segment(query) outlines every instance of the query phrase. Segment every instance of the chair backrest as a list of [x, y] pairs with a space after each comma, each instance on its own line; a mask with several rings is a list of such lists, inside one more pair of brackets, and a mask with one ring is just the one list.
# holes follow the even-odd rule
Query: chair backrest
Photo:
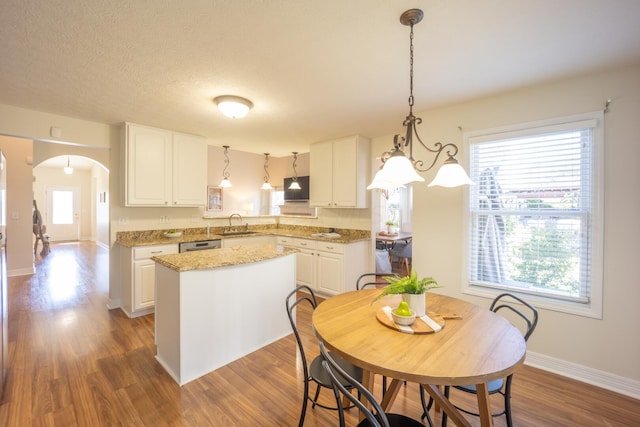
[[[536, 328], [538, 320], [538, 313], [537, 309], [527, 302], [520, 298], [510, 293], [504, 293], [497, 296], [493, 301], [490, 307], [490, 310], [496, 313], [501, 310], [507, 310], [519, 316], [526, 324], [523, 333], [526, 342]], [[521, 304], [524, 307], [520, 307]]]
[[[300, 353], [303, 366], [304, 376], [307, 379], [309, 375], [307, 361], [303, 345], [296, 323], [296, 317], [294, 311], [299, 304], [304, 303], [308, 303], [314, 311], [317, 306], [317, 301], [314, 293], [312, 289], [305, 285], [300, 285], [290, 292], [286, 298], [286, 307], [288, 316]], [[298, 293], [299, 291], [302, 291], [299, 296]]]
[[397, 244], [391, 252], [392, 255], [395, 256], [402, 258], [411, 258], [412, 256], [412, 243], [410, 240], [408, 243], [404, 244]]
[[376, 273], [365, 273], [358, 278], [356, 282], [356, 290], [360, 290], [370, 286], [375, 287], [378, 285], [388, 285], [389, 283], [383, 280], [379, 280]]
[[[360, 411], [368, 420], [373, 427], [389, 427], [389, 422], [379, 403], [371, 393], [358, 381], [341, 368], [331, 356], [322, 342], [319, 342], [320, 350], [323, 360], [322, 365], [329, 375], [334, 391], [336, 399], [339, 403], [340, 417], [340, 426], [344, 427], [344, 417], [340, 394], [348, 398]], [[348, 390], [339, 378], [342, 378], [345, 383], [358, 391], [358, 395], [363, 396], [370, 404], [373, 409], [373, 411], [360, 401], [358, 397]]]

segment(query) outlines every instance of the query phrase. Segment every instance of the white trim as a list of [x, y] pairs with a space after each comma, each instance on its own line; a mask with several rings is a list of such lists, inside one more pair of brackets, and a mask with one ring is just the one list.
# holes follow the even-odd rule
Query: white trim
[[635, 380], [581, 365], [548, 356], [538, 353], [527, 351], [526, 362], [524, 364], [537, 368], [599, 387], [640, 400], [640, 381]]
[[120, 308], [122, 307], [122, 303], [120, 298], [114, 298], [116, 299], [110, 298], [106, 305], [107, 309], [111, 310], [115, 309]]
[[32, 267], [31, 268], [27, 268], [8, 270], [7, 272], [7, 276], [10, 277], [20, 276], [27, 275], [31, 275], [35, 274], [35, 269], [36, 268]]

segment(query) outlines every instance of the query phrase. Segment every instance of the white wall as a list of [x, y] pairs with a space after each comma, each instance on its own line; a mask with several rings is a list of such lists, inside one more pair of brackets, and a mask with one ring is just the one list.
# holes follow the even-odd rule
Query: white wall
[[7, 267], [9, 276], [29, 274], [34, 273], [33, 264], [32, 224], [33, 218], [32, 200], [33, 196], [32, 185], [32, 167], [29, 161], [33, 155], [33, 142], [27, 139], [15, 138], [0, 135], [0, 149], [5, 155], [7, 163]]
[[[465, 132], [604, 109], [607, 98], [614, 100], [605, 118], [605, 223], [604, 250], [604, 296], [603, 319], [598, 320], [541, 309], [539, 327], [529, 341], [528, 348], [538, 362], [559, 366], [559, 371], [575, 371], [595, 378], [604, 375], [603, 385], [627, 387], [630, 394], [640, 396], [640, 334], [637, 329], [640, 324], [640, 289], [637, 266], [640, 259], [640, 223], [637, 219], [640, 208], [640, 169], [637, 164], [640, 157], [640, 64], [627, 67], [515, 91], [466, 103], [419, 113], [423, 120], [420, 131], [422, 139], [430, 144], [438, 141], [455, 143], [464, 150], [460, 125]], [[444, 286], [439, 292], [488, 306], [489, 300], [461, 294], [461, 286], [465, 279], [462, 275], [463, 225], [463, 188], [448, 189], [415, 184], [413, 223], [414, 230], [413, 261], [418, 274], [433, 276]], [[374, 139], [375, 154], [391, 147], [392, 136]], [[416, 158], [429, 157], [419, 148], [413, 151]], [[423, 175], [428, 183], [436, 175], [434, 171]]]

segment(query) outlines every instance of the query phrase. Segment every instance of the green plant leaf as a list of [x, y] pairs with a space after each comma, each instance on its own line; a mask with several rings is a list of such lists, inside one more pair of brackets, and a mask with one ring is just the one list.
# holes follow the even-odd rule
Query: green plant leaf
[[396, 274], [392, 276], [387, 276], [383, 279], [390, 284], [383, 288], [381, 293], [372, 301], [372, 303], [387, 295], [398, 294], [421, 294], [431, 289], [441, 287], [432, 277], [426, 277], [419, 280], [415, 270], [413, 268], [410, 276], [401, 276]]

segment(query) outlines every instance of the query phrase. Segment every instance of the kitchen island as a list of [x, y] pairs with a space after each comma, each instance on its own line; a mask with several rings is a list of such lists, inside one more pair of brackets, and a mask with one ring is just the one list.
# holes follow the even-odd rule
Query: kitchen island
[[179, 385], [183, 385], [256, 350], [291, 333], [291, 329], [284, 305], [285, 297], [296, 287], [296, 250], [272, 245], [251, 245], [241, 247], [225, 248], [152, 257], [156, 264], [155, 340], [157, 348], [156, 359]]

